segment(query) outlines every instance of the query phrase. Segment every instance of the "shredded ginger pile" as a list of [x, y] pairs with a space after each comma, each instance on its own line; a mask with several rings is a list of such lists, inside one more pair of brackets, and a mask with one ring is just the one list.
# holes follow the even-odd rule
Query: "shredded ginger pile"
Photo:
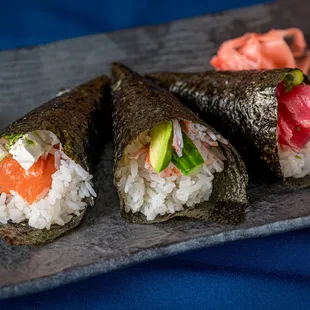
[[[297, 28], [290, 28], [283, 30], [277, 30], [273, 29], [265, 34], [253, 33], [247, 33], [240, 37], [222, 43], [217, 53], [217, 55], [212, 58], [210, 64], [217, 70], [241, 70], [264, 69], [287, 68], [298, 68], [306, 74], [308, 73], [310, 66], [310, 52], [307, 48], [307, 46], [303, 32]], [[285, 39], [287, 39], [290, 38], [292, 43], [288, 44]]]

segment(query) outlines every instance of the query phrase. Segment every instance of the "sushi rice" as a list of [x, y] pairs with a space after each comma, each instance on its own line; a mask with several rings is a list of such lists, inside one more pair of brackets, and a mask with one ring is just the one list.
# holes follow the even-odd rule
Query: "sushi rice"
[[[70, 221], [74, 215], [78, 215], [86, 208], [87, 204], [84, 200], [85, 197], [97, 197], [91, 182], [92, 176], [78, 164], [72, 160], [62, 151], [62, 147], [57, 137], [53, 133], [49, 132], [49, 136], [53, 138], [54, 144], [59, 144], [59, 150], [51, 149], [54, 155], [56, 171], [52, 176], [52, 184], [51, 188], [46, 188], [39, 196], [35, 202], [30, 205], [16, 192], [11, 189], [10, 194], [1, 193], [0, 198], [0, 223], [5, 224], [9, 222], [18, 223], [24, 222], [30, 226], [39, 229], [50, 229], [51, 225], [55, 224], [60, 225], [64, 225]], [[36, 131], [39, 135], [41, 131]]]
[[283, 174], [285, 178], [293, 177], [294, 178], [300, 178], [304, 177], [310, 173], [310, 142], [309, 140], [299, 152], [294, 151], [293, 149], [288, 146], [283, 145], [279, 145], [278, 149], [279, 149], [280, 164], [282, 169]]
[[[187, 132], [187, 136], [191, 138], [199, 151], [205, 162], [199, 170], [192, 174], [187, 176], [175, 172], [175, 167], [172, 163], [164, 170], [160, 174], [147, 168], [146, 161], [148, 147], [145, 146], [152, 140], [148, 133], [143, 133], [126, 148], [124, 157], [120, 164], [116, 173], [116, 185], [124, 201], [124, 208], [126, 212], [140, 212], [145, 215], [147, 220], [154, 220], [158, 215], [173, 214], [187, 207], [191, 207], [204, 201], [208, 201], [212, 192], [212, 184], [214, 177], [214, 173], [221, 172], [224, 168], [224, 162], [225, 158], [221, 151], [217, 145], [217, 140], [227, 145], [227, 141], [219, 135], [216, 135], [205, 127], [199, 124], [191, 124], [192, 131]], [[208, 143], [210, 147], [206, 148], [202, 143]]]

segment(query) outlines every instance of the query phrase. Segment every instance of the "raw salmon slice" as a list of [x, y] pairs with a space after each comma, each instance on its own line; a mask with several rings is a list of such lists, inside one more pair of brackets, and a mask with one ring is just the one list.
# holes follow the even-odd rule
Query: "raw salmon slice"
[[0, 192], [10, 193], [10, 190], [14, 190], [25, 200], [31, 205], [37, 198], [40, 194], [48, 188], [51, 188], [52, 182], [52, 176], [56, 171], [54, 160], [54, 155], [49, 154], [46, 159], [39, 158], [37, 162], [27, 171], [22, 168], [19, 163], [10, 156], [6, 157], [0, 164]]

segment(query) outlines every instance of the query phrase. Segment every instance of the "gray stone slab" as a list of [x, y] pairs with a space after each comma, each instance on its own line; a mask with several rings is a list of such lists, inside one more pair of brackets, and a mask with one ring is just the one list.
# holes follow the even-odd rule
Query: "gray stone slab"
[[[310, 189], [302, 190], [287, 190], [278, 184], [268, 185], [251, 185], [249, 192], [251, 206], [248, 210], [245, 223], [238, 226], [227, 226], [210, 223], [183, 220], [150, 226], [132, 225], [126, 223], [120, 218], [117, 194], [112, 184], [112, 146], [110, 142], [105, 149], [96, 176], [96, 186], [100, 189], [96, 205], [88, 213], [80, 228], [52, 243], [42, 246], [8, 246], [0, 240], [0, 298], [36, 292], [150, 259], [173, 254], [188, 250], [241, 239], [273, 234], [310, 226]], [[282, 0], [274, 3], [178, 21], [169, 24], [128, 30], [73, 39], [35, 47], [0, 52], [0, 128], [33, 108], [51, 98], [63, 87], [71, 87], [102, 73], [109, 73], [111, 61], [120, 61], [138, 71], [143, 72], [157, 70], [193, 71], [210, 69], [209, 60], [216, 51], [222, 41], [242, 34], [248, 31], [267, 31], [272, 28], [301, 27], [310, 42], [310, 28], [308, 21], [310, 10], [307, 0], [294, 1], [290, 0]]]

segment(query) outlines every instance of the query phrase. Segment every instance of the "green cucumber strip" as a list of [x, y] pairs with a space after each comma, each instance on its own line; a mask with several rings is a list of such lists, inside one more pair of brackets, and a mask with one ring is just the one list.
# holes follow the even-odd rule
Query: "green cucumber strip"
[[284, 75], [281, 79], [281, 81], [285, 87], [286, 92], [287, 91], [291, 91], [293, 88], [294, 87], [301, 84], [304, 80], [304, 75], [302, 71], [297, 69], [296, 69]]
[[172, 163], [180, 170], [182, 174], [186, 176], [190, 174], [191, 172], [204, 163], [204, 161], [197, 148], [193, 142], [188, 136], [183, 133], [182, 132], [183, 138], [183, 143], [182, 156], [180, 157], [179, 158], [175, 151], [173, 152], [172, 157]]

